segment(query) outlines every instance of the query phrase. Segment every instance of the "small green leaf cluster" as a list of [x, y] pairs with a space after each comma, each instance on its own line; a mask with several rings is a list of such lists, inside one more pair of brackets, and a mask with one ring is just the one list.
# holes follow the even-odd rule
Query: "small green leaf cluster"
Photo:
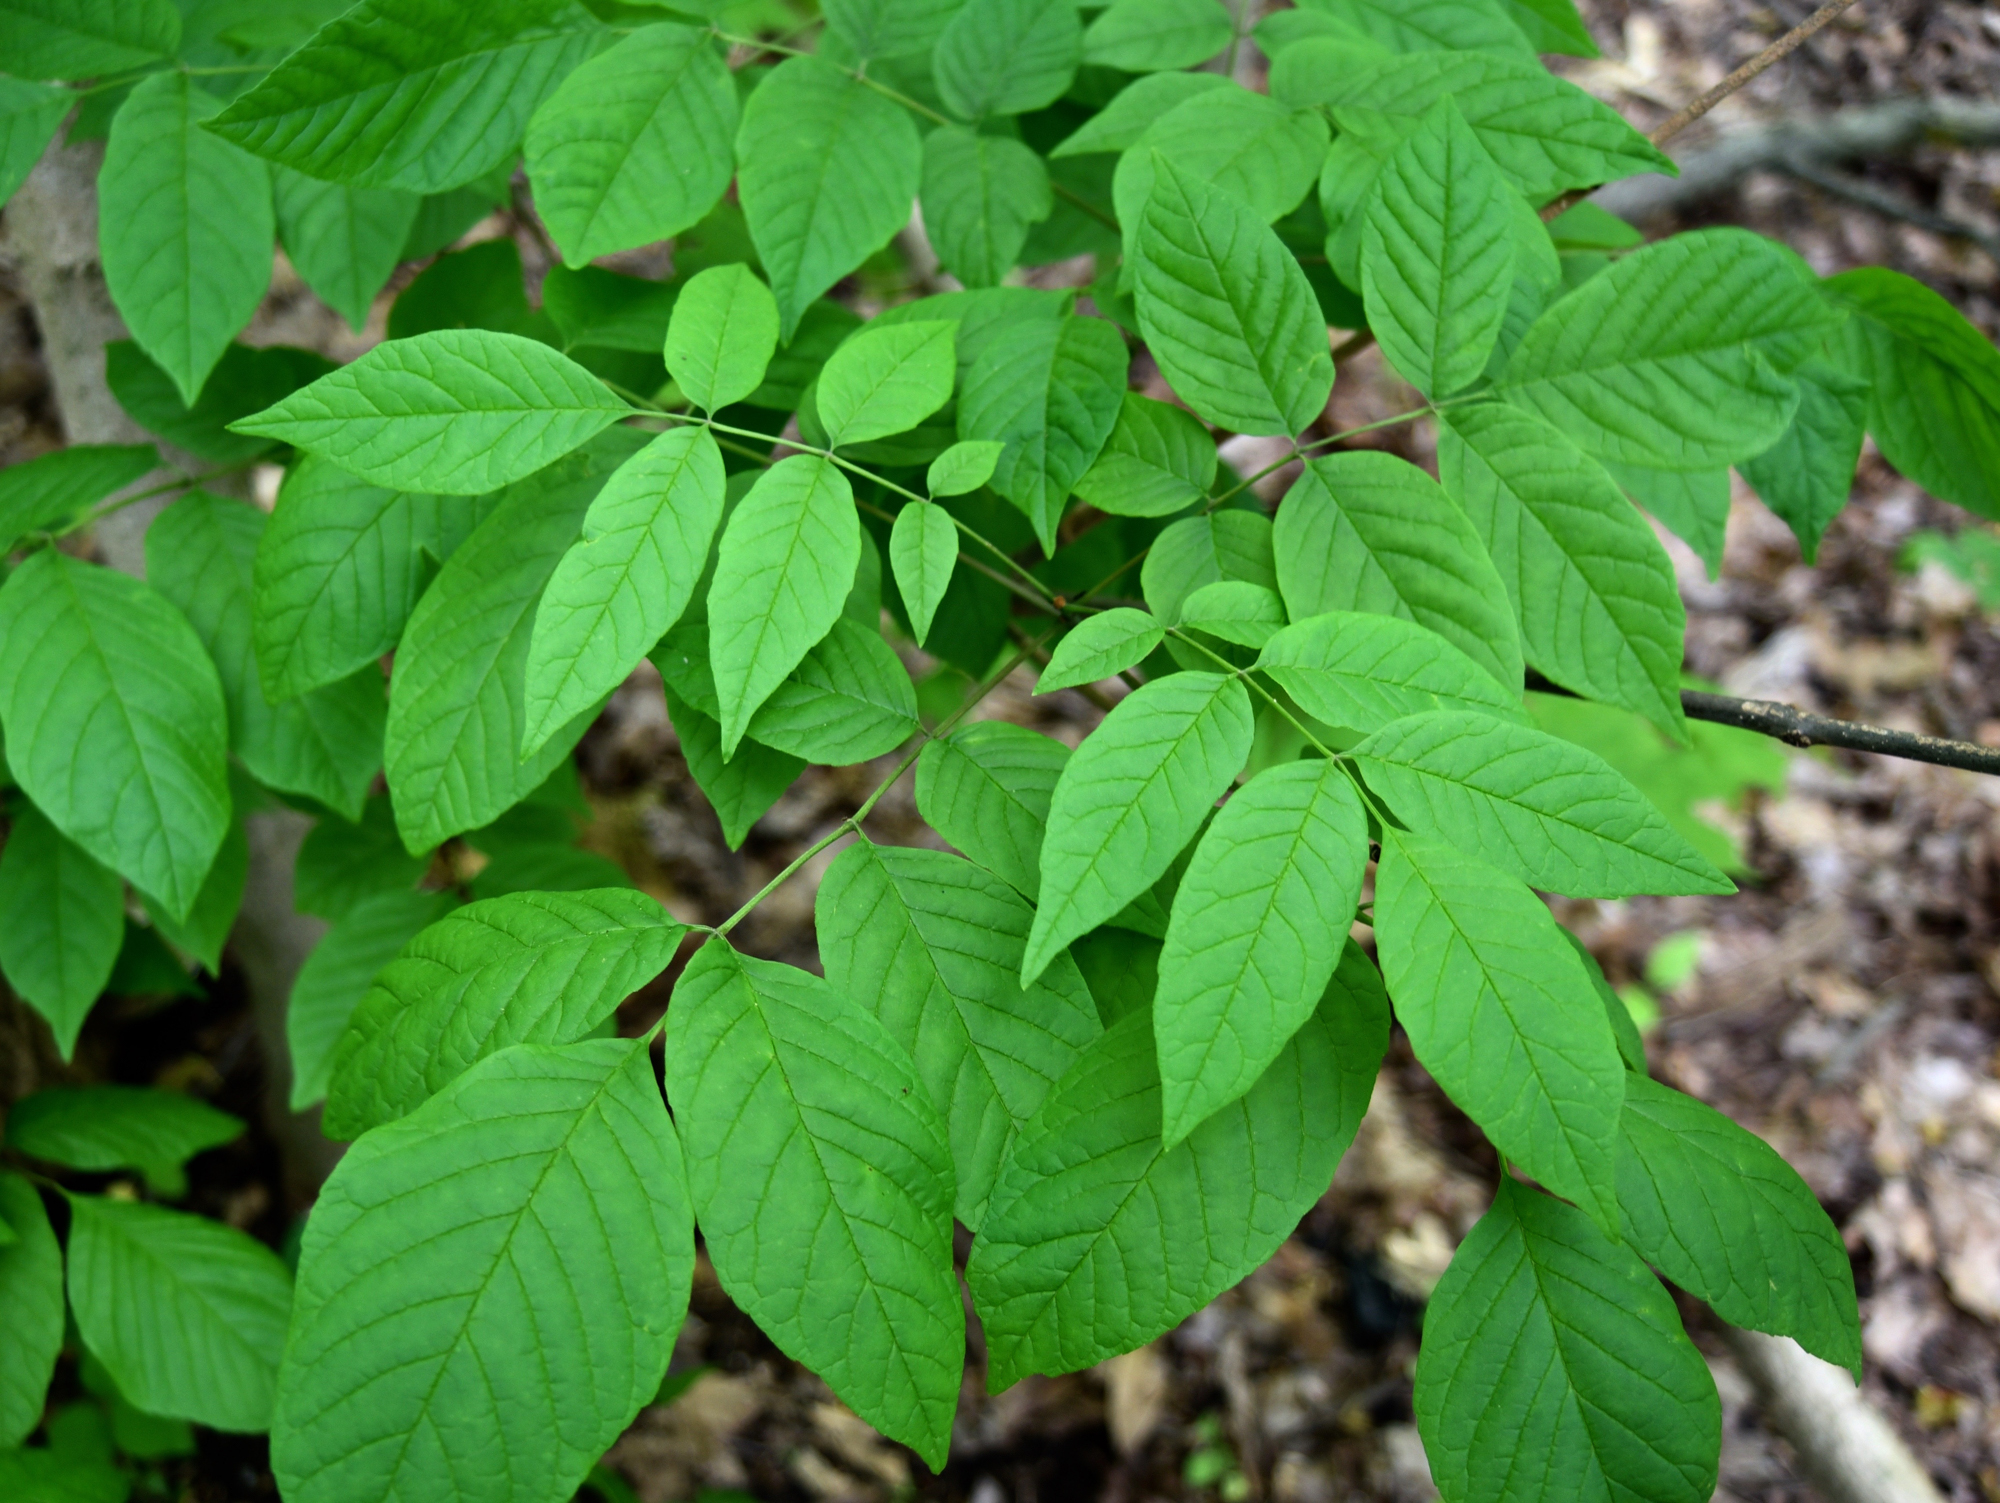
[[[1316, 0], [1243, 29], [1213, 0], [828, 0], [813, 44], [736, 37], [709, 7], [531, 0], [272, 0], [258, 14], [150, 0], [0, 0], [0, 187], [16, 188], [73, 103], [105, 132], [101, 258], [132, 337], [105, 352], [112, 392], [158, 438], [224, 469], [283, 464], [274, 512], [169, 481], [141, 583], [50, 545], [123, 502], [159, 459], [150, 446], [73, 448], [0, 476], [0, 714], [11, 781], [0, 873], [0, 968], [69, 1052], [96, 997], [215, 967], [246, 880], [245, 816], [274, 798], [318, 817], [295, 866], [296, 903], [331, 924], [291, 992], [292, 1101], [352, 1143], [307, 1221], [296, 1278], [242, 1235], [153, 1204], [71, 1193], [64, 1250], [33, 1180], [0, 1175], [0, 1311], [29, 1358], [0, 1374], [0, 1444], [35, 1431], [68, 1297], [88, 1352], [142, 1411], [271, 1435], [275, 1474], [291, 1503], [454, 1497], [560, 1503], [659, 1386], [688, 1300], [697, 1227], [728, 1295], [870, 1424], [943, 1466], [966, 1358], [954, 1223], [992, 1386], [1084, 1368], [1155, 1338], [1259, 1266], [1325, 1190], [1364, 1113], [1392, 1023], [1510, 1167], [1430, 1303], [1415, 1405], [1440, 1491], [1453, 1502], [1602, 1493], [1698, 1503], [1714, 1486], [1720, 1410], [1656, 1270], [1733, 1320], [1859, 1368], [1853, 1280], [1832, 1224], [1778, 1155], [1710, 1109], [1653, 1082], [1626, 1010], [1541, 898], [1731, 892], [1729, 878], [1604, 757], [1544, 729], [1523, 704], [1527, 672], [1682, 743], [1683, 605], [1651, 516], [1715, 561], [1735, 469], [1812, 549], [1845, 500], [1862, 440], [1939, 497], [2000, 517], [2000, 355], [1932, 291], [1879, 269], [1821, 279], [1783, 246], [1727, 227], [1651, 242], [1568, 194], [1672, 162], [1536, 54], [1595, 50], [1568, 0]], [[614, 690], [650, 659], [689, 769], [733, 848], [806, 768], [902, 756], [861, 810], [776, 879], [845, 838], [815, 902], [823, 977], [740, 953], [725, 923], [695, 933], [576, 842], [573, 748]], [[8, 1146], [58, 1169], [136, 1169], [159, 1199], [220, 1127], [175, 1096], [48, 1092], [15, 1111]], [[1368, 331], [1436, 426], [1439, 476], [1325, 430], [1337, 328]], [[430, 259], [388, 311], [388, 338], [346, 365], [238, 340], [270, 277], [274, 238], [312, 290], [358, 326], [399, 262]], [[1078, 747], [970, 712], [1022, 666], [1111, 705]], [[955, 287], [858, 316], [829, 293], [889, 262], [914, 213]], [[528, 194], [560, 257], [531, 308], [511, 241], [436, 254], [510, 190]], [[944, 850], [879, 846], [860, 820], [904, 772]], [[1217, 450], [1232, 433], [1286, 439], [1294, 477], [1272, 511]], [[617, 1004], [687, 954], [655, 1041], [612, 1038]], [[1017, 285], [1014, 268], [1094, 255], [1089, 296]], [[964, 693], [928, 722], [910, 668], [919, 646]], [[650, 281], [591, 263], [667, 238], [675, 274]], [[1235, 81], [1249, 48], [1269, 59], [1267, 88]], [[0, 1455], [23, 1476], [58, 1464], [33, 1448]]]

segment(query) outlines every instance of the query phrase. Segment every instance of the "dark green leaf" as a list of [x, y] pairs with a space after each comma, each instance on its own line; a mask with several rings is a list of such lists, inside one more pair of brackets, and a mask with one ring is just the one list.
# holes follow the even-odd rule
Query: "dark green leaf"
[[972, 723], [924, 746], [916, 771], [916, 799], [924, 819], [955, 847], [1033, 900], [1040, 892], [1040, 851], [1054, 787], [1070, 753], [1059, 741], [1023, 727], [997, 720]]
[[[14, 1173], [0, 1173], [0, 1218], [9, 1234], [0, 1240], [0, 1316], [9, 1334], [9, 1360], [0, 1370], [0, 1442], [19, 1447], [42, 1422], [48, 1389], [63, 1342], [64, 1314], [62, 1254], [37, 1191], [29, 1181]], [[36, 1496], [30, 1489], [12, 1494], [25, 1499]]]
[[1368, 733], [1395, 720], [1432, 710], [1469, 710], [1518, 722], [1527, 719], [1518, 696], [1508, 692], [1460, 650], [1430, 630], [1397, 617], [1371, 613], [1342, 611], [1309, 616], [1282, 630], [1264, 645], [1256, 666], [1265, 671], [1313, 718]]
[[1182, 408], [1128, 391], [1116, 424], [1093, 465], [1074, 484], [1075, 494], [1100, 510], [1116, 515], [1154, 517], [1169, 516], [1203, 500], [1216, 475], [1217, 459], [1215, 443], [1205, 426]]
[[108, 981], [123, 930], [123, 889], [118, 877], [69, 840], [33, 807], [21, 802], [15, 807], [5, 848], [0, 851], [0, 967], [12, 989], [50, 1024], [59, 1055], [67, 1062], [85, 1017]]
[[1768, 451], [1739, 463], [1738, 471], [1770, 509], [1788, 524], [1797, 538], [1806, 562], [1812, 564], [1825, 529], [1846, 503], [1853, 483], [1870, 407], [1872, 386], [1823, 361], [1810, 359], [1796, 373], [1801, 401], [1788, 430]]
[[171, 0], [5, 0], [0, 5], [0, 56], [6, 57], [9, 70], [21, 77], [79, 79], [149, 65], [175, 53], [182, 39], [181, 18]]
[[106, 381], [119, 404], [133, 420], [159, 438], [215, 463], [236, 466], [274, 447], [273, 438], [229, 432], [227, 424], [260, 411], [276, 397], [295, 391], [334, 369], [331, 363], [317, 353], [289, 346], [251, 347], [236, 343], [228, 344], [191, 407], [184, 401], [171, 376], [130, 341], [119, 340], [105, 346]]
[[921, 195], [925, 228], [944, 267], [969, 288], [997, 286], [1020, 258], [1031, 226], [1049, 216], [1055, 205], [1048, 172], [1039, 155], [1021, 142], [953, 124], [935, 128], [925, 139]]
[[1019, 114], [1049, 106], [1067, 90], [1082, 57], [1082, 28], [1074, 0], [965, 0], [940, 35], [932, 61], [938, 90], [948, 108], [965, 120], [976, 121], [991, 115]]
[[361, 331], [374, 301], [399, 260], [417, 218], [421, 200], [411, 194], [324, 181], [282, 166], [273, 171], [278, 234], [294, 267], [315, 293], [343, 316], [354, 330]]
[[89, 1172], [137, 1168], [154, 1194], [176, 1199], [188, 1193], [183, 1164], [196, 1154], [232, 1141], [244, 1132], [246, 1123], [190, 1097], [171, 1091], [112, 1085], [44, 1089], [16, 1103], [9, 1111], [6, 1130], [7, 1145], [31, 1157]]

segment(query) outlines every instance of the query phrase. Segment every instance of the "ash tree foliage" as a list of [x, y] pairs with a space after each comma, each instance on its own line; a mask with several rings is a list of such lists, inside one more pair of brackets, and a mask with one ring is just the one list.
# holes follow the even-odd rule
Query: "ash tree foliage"
[[[1681, 741], [1682, 602], [1649, 514], [1716, 562], [1733, 467], [1812, 549], [1846, 497], [1862, 439], [1934, 494], [2000, 518], [2000, 355], [1934, 292], [1883, 269], [1820, 278], [1784, 246], [1726, 227], [1651, 242], [1570, 194], [1672, 162], [1537, 56], [1594, 52], [1568, 0], [1311, 0], [1244, 26], [1216, 0], [833, 0], [781, 42], [745, 37], [769, 12], [569, 0], [0, 1], [0, 175], [11, 192], [55, 133], [102, 139], [102, 263], [131, 337], [105, 351], [112, 392], [189, 466], [149, 533], [143, 582], [63, 547], [161, 464], [152, 446], [76, 446], [0, 475], [0, 693], [10, 830], [0, 862], [0, 967], [68, 1055], [96, 998], [186, 986], [185, 961], [214, 970], [246, 882], [245, 816], [277, 803], [317, 816], [295, 872], [299, 906], [332, 922], [290, 996], [294, 1099], [351, 1144], [306, 1222], [295, 1271], [242, 1233], [176, 1208], [187, 1159], [242, 1125], [163, 1090], [50, 1089], [12, 1113], [0, 1209], [0, 1486], [118, 1497], [120, 1477], [34, 1439], [70, 1312], [92, 1379], [141, 1419], [262, 1432], [291, 1503], [560, 1503], [660, 1385], [687, 1301], [698, 1233], [727, 1294], [870, 1425], [943, 1467], [967, 1352], [961, 1270], [994, 1387], [1087, 1367], [1164, 1333], [1266, 1259], [1326, 1188], [1367, 1104], [1393, 1019], [1506, 1168], [1429, 1307], [1414, 1403], [1439, 1488], [1450, 1501], [1618, 1496], [1699, 1503], [1715, 1483], [1719, 1403], [1661, 1280], [1858, 1371], [1852, 1276], [1827, 1216], [1773, 1151], [1707, 1107], [1653, 1082], [1631, 1019], [1540, 896], [1728, 893], [1731, 881], [1598, 752], [1539, 728], [1526, 673]], [[823, 977], [740, 952], [725, 925], [695, 932], [574, 841], [572, 749], [612, 692], [650, 657], [690, 769], [733, 846], [806, 767], [902, 756], [862, 811], [792, 866], [844, 839], [816, 897]], [[1367, 331], [1436, 427], [1439, 475], [1328, 430], [1337, 331]], [[314, 292], [358, 327], [394, 269], [415, 261], [378, 343], [348, 365], [240, 340], [271, 274], [274, 240]], [[1020, 666], [1116, 703], [1077, 748], [974, 714], [983, 693]], [[511, 240], [440, 253], [509, 192], [533, 205], [559, 257], [531, 308]], [[1217, 453], [1231, 433], [1289, 440], [1302, 464], [1274, 507]], [[905, 772], [943, 849], [879, 846], [859, 818]], [[680, 958], [669, 1009], [648, 1039], [614, 1038], [613, 1008]], [[907, 296], [898, 244], [914, 213], [957, 290]], [[284, 466], [274, 512], [200, 487], [255, 462]], [[1023, 286], [1014, 268], [1089, 255], [1088, 293]], [[649, 281], [592, 262], [667, 238], [675, 274]], [[137, 1172], [140, 1199], [60, 1189], [60, 1170]], [[485, 858], [470, 884], [433, 878], [441, 847]]]

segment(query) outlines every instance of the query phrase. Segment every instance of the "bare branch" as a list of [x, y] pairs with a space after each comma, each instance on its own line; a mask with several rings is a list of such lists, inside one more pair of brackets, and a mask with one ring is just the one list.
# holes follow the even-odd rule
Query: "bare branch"
[[1783, 35], [1712, 88], [1671, 116], [1649, 135], [1655, 145], [1662, 145], [1788, 55], [1854, 4], [1857, 0], [1828, 0], [1806, 20]]
[[1783, 704], [1694, 691], [1682, 691], [1683, 711], [1692, 718], [1754, 731], [1801, 747], [1828, 745], [2000, 776], [2000, 749], [1826, 717]]

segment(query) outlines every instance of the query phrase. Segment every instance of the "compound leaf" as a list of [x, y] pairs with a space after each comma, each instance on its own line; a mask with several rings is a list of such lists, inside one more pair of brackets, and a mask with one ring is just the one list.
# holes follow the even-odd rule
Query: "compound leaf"
[[1040, 852], [1054, 789], [1071, 752], [1059, 742], [1025, 727], [997, 720], [969, 724], [925, 745], [916, 768], [916, 797], [923, 819], [953, 845], [1033, 901], [1040, 892]]
[[1255, 666], [1268, 673], [1307, 713], [1326, 723], [1369, 733], [1397, 719], [1433, 710], [1468, 710], [1521, 723], [1527, 718], [1518, 695], [1511, 694], [1455, 646], [1431, 630], [1401, 618], [1365, 612], [1337, 611], [1309, 616], [1281, 630], [1265, 644]]
[[31, 805], [20, 803], [11, 812], [8, 838], [0, 856], [0, 966], [10, 987], [49, 1023], [60, 1056], [67, 1062], [87, 1013], [109, 980], [123, 932], [124, 902], [120, 878], [71, 841]]
[[748, 397], [763, 382], [779, 337], [778, 306], [770, 291], [745, 264], [734, 263], [706, 268], [691, 278], [675, 301], [667, 329], [664, 351], [668, 370], [691, 401], [711, 413]]

